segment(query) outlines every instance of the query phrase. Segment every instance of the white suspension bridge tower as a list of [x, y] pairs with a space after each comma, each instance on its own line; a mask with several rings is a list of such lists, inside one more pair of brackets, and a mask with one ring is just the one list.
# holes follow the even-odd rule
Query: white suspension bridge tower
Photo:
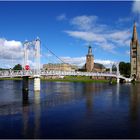
[[[39, 38], [37, 37], [35, 40], [31, 41], [26, 41], [23, 43], [24, 49], [24, 61], [23, 68], [26, 70], [30, 70], [30, 67], [28, 61], [29, 63], [29, 51], [31, 47], [33, 47], [34, 53], [34, 58], [35, 62], [33, 63], [35, 63], [34, 72], [34, 90], [40, 90], [40, 46], [41, 42]], [[25, 88], [27, 88], [27, 84], [25, 84], [29, 82], [27, 82], [28, 78], [29, 77], [24, 76], [26, 77], [23, 77], [23, 88], [27, 89]]]

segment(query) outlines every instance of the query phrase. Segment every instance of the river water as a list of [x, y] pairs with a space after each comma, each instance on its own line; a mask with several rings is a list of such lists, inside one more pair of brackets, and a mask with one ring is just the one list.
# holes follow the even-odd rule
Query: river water
[[140, 84], [122, 84], [110, 85], [106, 83], [97, 83], [63, 82], [53, 82], [41, 81], [41, 92], [34, 92], [33, 87], [33, 82], [34, 81], [30, 80], [29, 85], [28, 100], [23, 100], [22, 85], [22, 81], [2, 80], [0, 82], [0, 138], [86, 138], [140, 138]]

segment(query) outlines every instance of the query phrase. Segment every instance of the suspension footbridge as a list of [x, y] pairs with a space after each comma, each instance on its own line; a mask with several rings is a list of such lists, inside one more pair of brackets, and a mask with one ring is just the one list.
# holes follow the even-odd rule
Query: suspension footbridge
[[[111, 69], [110, 72], [106, 73], [108, 72], [101, 73], [97, 72], [89, 72], [73, 71], [55, 70], [45, 70], [40, 68], [40, 47], [41, 43], [39, 38], [38, 38], [33, 41], [26, 41], [23, 43], [24, 49], [24, 61], [23, 68], [25, 68], [26, 69], [15, 71], [17, 70], [8, 69], [10, 70], [4, 70], [0, 71], [0, 78], [18, 77], [22, 77], [23, 79], [23, 89], [28, 89], [28, 78], [30, 77], [34, 78], [34, 89], [36, 90], [40, 90], [40, 77], [43, 76], [85, 76], [100, 77], [104, 77], [115, 78], [117, 79], [117, 83], [119, 83], [119, 80], [122, 79], [126, 81], [126, 82], [130, 82], [132, 80], [131, 78], [127, 78], [121, 75], [120, 76], [119, 67], [119, 63], [116, 64], [117, 72], [115, 73], [113, 73]], [[34, 50], [35, 65], [34, 69], [29, 69], [28, 65], [29, 53], [29, 48], [31, 48], [31, 46]], [[55, 55], [53, 52], [51, 53]], [[59, 57], [57, 58], [61, 60]]]

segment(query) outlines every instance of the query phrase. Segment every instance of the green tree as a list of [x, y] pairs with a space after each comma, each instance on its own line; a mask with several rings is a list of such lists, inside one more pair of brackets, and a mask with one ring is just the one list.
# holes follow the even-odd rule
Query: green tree
[[130, 77], [130, 63], [120, 62], [119, 64], [119, 68], [120, 74], [126, 77]]
[[125, 72], [126, 76], [125, 74], [126, 77], [130, 77], [131, 71], [131, 67], [130, 63], [126, 63], [126, 74]]
[[14, 70], [22, 70], [22, 66], [19, 64], [18, 64], [14, 66], [13, 69]]
[[123, 75], [125, 72], [125, 68], [126, 70], [125, 66], [125, 62], [120, 62], [119, 65], [119, 70], [121, 75]]
[[112, 66], [112, 71], [117, 71], [116, 65], [114, 63]]

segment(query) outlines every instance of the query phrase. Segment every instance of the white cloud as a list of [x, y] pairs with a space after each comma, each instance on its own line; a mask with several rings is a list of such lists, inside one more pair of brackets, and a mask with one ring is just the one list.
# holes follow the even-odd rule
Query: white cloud
[[110, 52], [115, 53], [115, 48], [118, 46], [129, 46], [130, 42], [130, 36], [131, 38], [130, 32], [129, 30], [125, 30], [119, 31], [121, 30], [111, 31], [109, 32], [107, 31], [103, 33], [96, 33], [89, 31], [72, 31], [68, 30], [70, 31], [65, 31], [69, 36], [74, 37], [78, 39], [84, 40], [84, 41], [88, 42], [92, 42], [98, 46], [99, 47], [106, 51]]
[[132, 17], [126, 17], [122, 18], [119, 18], [118, 21], [120, 23], [124, 23], [128, 22], [132, 20]]
[[[86, 16], [88, 15], [83, 15], [75, 17], [70, 20], [70, 23], [76, 27], [75, 30], [65, 30], [64, 32], [68, 34], [69, 36], [86, 41], [86, 43], [91, 43], [95, 44], [99, 47], [108, 52], [115, 53], [117, 52], [114, 50], [118, 47], [120, 47], [129, 46], [130, 42], [131, 34], [129, 29], [117, 30], [113, 29], [107, 25], [102, 24], [98, 23], [98, 17], [94, 15]], [[120, 21], [126, 21], [130, 19], [128, 18], [124, 19], [120, 19]]]
[[135, 0], [133, 3], [132, 7], [132, 11], [135, 13], [136, 13], [140, 14], [140, 1], [139, 0]]
[[127, 50], [125, 53], [128, 55], [130, 55], [130, 50]]
[[113, 64], [117, 62], [109, 60], [96, 59], [95, 58], [95, 63], [99, 63], [102, 64], [106, 67], [109, 67]]
[[122, 46], [129, 46], [130, 42], [130, 40], [131, 34], [129, 30], [122, 30], [120, 31], [119, 29], [118, 31], [114, 31], [111, 33], [107, 35], [106, 36], [107, 39]]
[[88, 42], [94, 42], [92, 41], [102, 42], [106, 41], [104, 37], [98, 34], [94, 34], [93, 32], [77, 31], [65, 31], [67, 34], [73, 37], [74, 37], [84, 40]]
[[17, 64], [21, 64], [22, 66], [23, 62], [22, 59], [16, 59], [12, 58], [14, 59], [10, 58], [12, 59], [0, 59], [0, 68], [12, 68]]
[[[94, 16], [90, 16], [82, 15], [84, 16], [79, 16], [75, 17], [71, 20], [71, 24], [76, 25], [77, 29], [75, 30], [67, 30], [63, 32], [67, 33], [69, 36], [86, 41], [88, 43], [93, 43], [97, 45], [97, 46], [101, 48], [105, 51], [113, 53], [116, 53], [115, 49], [118, 47], [129, 46], [130, 42], [131, 35], [130, 30], [131, 29], [116, 30], [112, 29], [106, 25], [101, 24], [97, 23], [98, 21], [98, 17], [93, 15]], [[127, 17], [125, 20], [129, 20]], [[123, 21], [123, 19], [120, 19], [120, 21]]]
[[22, 43], [19, 41], [11, 40], [7, 40], [3, 38], [0, 38], [0, 58], [1, 62], [0, 63], [0, 67], [10, 67], [14, 66], [14, 65], [19, 63], [22, 64], [23, 62], [22, 60], [23, 56], [23, 52]]
[[46, 58], [51, 57], [53, 56], [49, 51], [43, 55], [45, 56], [43, 57], [48, 57]]
[[5, 39], [1, 38], [0, 41], [0, 58], [3, 59], [11, 59], [12, 57], [16, 59], [19, 59], [20, 58], [22, 53], [21, 54], [22, 50], [22, 43], [19, 41], [14, 41], [16, 40], [9, 41]]
[[121, 30], [123, 31], [118, 30], [120, 31], [115, 31], [112, 33], [111, 33], [107, 36], [109, 39], [118, 40], [125, 40], [129, 38], [130, 36], [130, 31], [128, 30]]
[[124, 44], [129, 47], [130, 47], [130, 39], [129, 39], [125, 41]]
[[102, 42], [104, 43], [99, 43], [98, 46], [100, 47], [104, 50], [112, 53], [116, 53], [114, 50], [115, 47], [117, 47], [113, 44], [108, 42]]
[[72, 57], [74, 58], [70, 57], [59, 57], [66, 63], [67, 63], [79, 66], [80, 67], [84, 66], [84, 65], [86, 61], [86, 57]]
[[9, 41], [5, 40], [4, 42], [4, 46], [7, 47], [17, 48], [22, 46], [22, 43], [19, 41], [14, 41], [16, 40]]
[[85, 30], [89, 30], [93, 27], [93, 23], [95, 23], [97, 21], [98, 17], [97, 16], [93, 16], [81, 15], [83, 16], [78, 16], [73, 18], [72, 20], [71, 18], [71, 24], [75, 25], [80, 29]]
[[58, 16], [57, 17], [56, 19], [60, 21], [65, 20], [67, 19], [65, 14], [62, 14]]
[[[107, 46], [110, 46], [111, 43], [109, 43], [110, 41], [116, 43], [120, 45], [127, 46], [129, 46], [129, 42], [130, 40], [131, 34], [129, 30], [121, 30], [123, 31], [118, 30], [116, 31], [112, 31], [109, 33], [99, 34], [91, 32], [79, 31], [64, 31], [70, 36], [84, 40], [88, 42], [96, 42], [96, 44], [99, 43], [103, 43], [107, 45]], [[114, 48], [116, 47], [111, 47]], [[108, 42], [108, 45], [107, 44]]]
[[[15, 66], [16, 64], [20, 64], [23, 65], [24, 52], [23, 49], [22, 43], [20, 41], [12, 40], [7, 40], [3, 38], [0, 38], [0, 67], [5, 68], [11, 68]], [[30, 48], [28, 51], [29, 55], [29, 60], [28, 62], [32, 68], [34, 65], [34, 61], [35, 59], [33, 58], [35, 54], [34, 50], [32, 49], [34, 48]]]

